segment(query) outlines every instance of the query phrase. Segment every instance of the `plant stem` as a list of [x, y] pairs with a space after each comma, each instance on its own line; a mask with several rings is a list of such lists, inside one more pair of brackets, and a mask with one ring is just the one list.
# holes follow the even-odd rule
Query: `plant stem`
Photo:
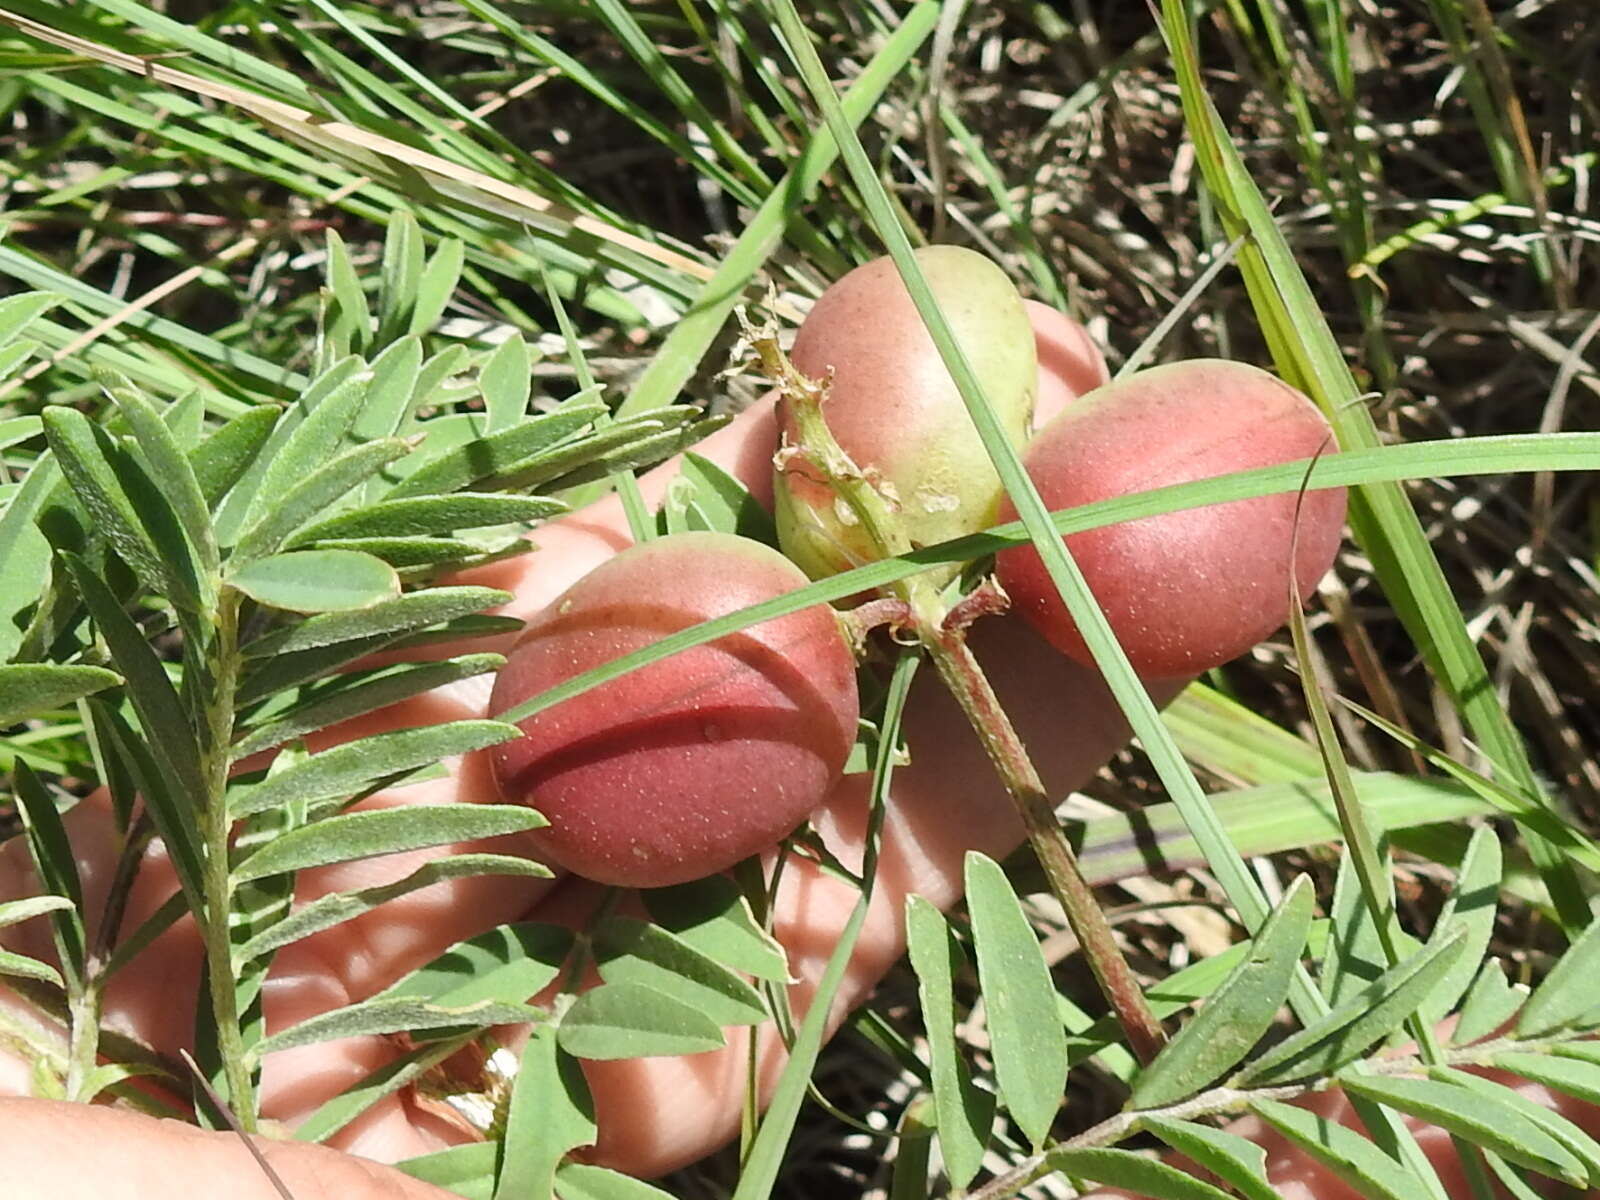
[[[974, 604], [950, 609], [926, 575], [916, 575], [893, 585], [894, 596], [908, 607], [911, 624], [980, 740], [1014, 803], [1055, 897], [1060, 902], [1100, 988], [1141, 1063], [1151, 1062], [1167, 1040], [1124, 956], [1060, 826], [1046, 790], [1020, 738], [967, 643], [966, 628], [974, 617], [997, 607], [997, 592], [974, 593]], [[801, 374], [778, 349], [775, 338], [747, 328], [764, 370], [777, 384], [799, 431], [799, 444], [779, 452], [802, 454], [853, 512], [882, 556], [899, 556], [913, 548], [894, 507], [833, 437], [821, 409], [828, 387]]]
[[916, 618], [916, 626], [937, 670], [980, 739], [1018, 811], [1053, 894], [1061, 904], [1103, 995], [1114, 1011], [1136, 1057], [1145, 1065], [1154, 1060], [1167, 1039], [1128, 963], [1060, 825], [1047, 792], [1026, 749], [967, 643], [963, 628], [950, 628], [944, 607], [930, 584], [919, 575], [902, 583]]
[[69, 1101], [87, 1102], [93, 1099], [92, 1094], [85, 1094], [85, 1085], [97, 1064], [99, 1049], [100, 1006], [101, 988], [100, 979], [92, 964], [81, 986], [74, 989], [69, 1006], [70, 1043], [66, 1062], [65, 1095]]
[[226, 800], [239, 665], [238, 644], [239, 595], [223, 588], [218, 605], [208, 664], [211, 688], [202, 749], [202, 767], [207, 789], [203, 817], [206, 852], [203, 885], [205, 901], [203, 931], [212, 1014], [228, 1101], [236, 1120], [246, 1132], [256, 1132], [257, 1118], [252, 1082], [241, 1032], [229, 924], [232, 890], [230, 871], [230, 820]]

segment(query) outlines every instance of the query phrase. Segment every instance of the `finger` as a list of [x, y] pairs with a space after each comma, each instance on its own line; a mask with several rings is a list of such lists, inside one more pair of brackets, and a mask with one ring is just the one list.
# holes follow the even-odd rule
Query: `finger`
[[[281, 1195], [243, 1142], [231, 1132], [206, 1132], [181, 1122], [161, 1120], [124, 1110], [49, 1101], [0, 1099], [0, 1195], [11, 1197], [50, 1197], [54, 1200], [100, 1200], [109, 1195], [125, 1200], [168, 1200], [173, 1195], [228, 1196], [234, 1200], [281, 1200]], [[318, 1145], [254, 1138], [254, 1143], [294, 1200], [447, 1200], [448, 1194], [387, 1167]]]

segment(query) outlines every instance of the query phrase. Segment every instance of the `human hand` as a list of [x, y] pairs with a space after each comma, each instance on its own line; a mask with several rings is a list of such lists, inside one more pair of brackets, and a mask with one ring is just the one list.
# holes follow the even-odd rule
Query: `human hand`
[[[836, 1026], [903, 952], [902, 906], [912, 892], [947, 907], [960, 896], [963, 854], [970, 848], [1001, 857], [1022, 840], [1021, 827], [964, 718], [931, 677], [915, 693], [905, 724], [915, 761], [897, 772], [884, 823], [873, 904], [830, 1017]], [[285, 948], [276, 955], [262, 999], [269, 1032], [366, 998], [461, 940], [508, 921], [582, 921], [595, 892], [580, 880], [477, 877], [440, 883]], [[744, 1030], [723, 1051], [683, 1058], [585, 1064], [602, 1129], [592, 1159], [637, 1174], [654, 1175], [700, 1157], [736, 1132], [748, 1059]], [[973, 641], [1054, 792], [1068, 791], [1086, 781], [1128, 736], [1115, 705], [1095, 677], [1043, 649], [1019, 623], [997, 621], [975, 630]], [[0, 1121], [0, 1139], [17, 1153], [0, 1156], [26, 1195], [99, 1174], [84, 1155], [160, 1164], [205, 1175], [227, 1161], [248, 1168], [237, 1141], [98, 1109], [7, 1103]], [[190, 1046], [203, 957], [194, 925], [186, 919], [173, 926], [111, 980], [104, 997], [103, 1023], [169, 1056]], [[469, 580], [511, 591], [510, 615], [528, 617], [630, 540], [619, 502], [612, 498], [538, 530], [536, 552], [474, 571]], [[263, 1117], [287, 1129], [402, 1051], [393, 1039], [366, 1036], [268, 1055], [259, 1098]], [[857, 895], [854, 889], [800, 860], [788, 867], [776, 904], [776, 935], [789, 954], [794, 1011], [803, 1015]], [[476, 1137], [454, 1111], [404, 1091], [382, 1101], [329, 1140], [340, 1150], [391, 1162]], [[1040, 420], [1103, 377], [1103, 363], [1078, 326], [1043, 306], [1030, 306], [1041, 348]], [[346, 723], [308, 739], [312, 751], [378, 732], [484, 715], [490, 680], [475, 678]], [[698, 448], [768, 501], [776, 433], [770, 402], [762, 402]], [[397, 881], [431, 858], [477, 850], [515, 852], [511, 837], [301, 872], [297, 900]], [[67, 816], [90, 913], [99, 913], [119, 849], [104, 797], [94, 796]], [[497, 801], [482, 755], [448, 763], [446, 777], [373, 796], [361, 807]], [[813, 821], [819, 836], [839, 861], [859, 863], [865, 836], [865, 780], [846, 778]], [[147, 855], [129, 899], [123, 929], [133, 929], [172, 894], [176, 882], [160, 848]], [[39, 891], [22, 847], [14, 842], [0, 856], [0, 897]], [[769, 1087], [782, 1065], [782, 1048], [771, 1026], [755, 1032], [761, 1082]], [[0, 1093], [30, 1094], [29, 1063], [0, 1058]], [[36, 921], [11, 930], [17, 950], [49, 958], [47, 932]], [[640, 481], [648, 500], [657, 501], [676, 469], [669, 464]], [[335, 1168], [319, 1153], [306, 1178]], [[172, 1174], [153, 1175], [170, 1190]]]

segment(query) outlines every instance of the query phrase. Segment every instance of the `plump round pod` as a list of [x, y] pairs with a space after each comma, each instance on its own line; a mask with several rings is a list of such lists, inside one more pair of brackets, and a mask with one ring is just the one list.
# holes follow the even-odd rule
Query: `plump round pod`
[[[852, 271], [826, 290], [802, 325], [791, 352], [792, 363], [805, 375], [832, 380], [823, 411], [836, 442], [898, 501], [903, 524], [914, 545], [932, 544], [984, 528], [992, 523], [1003, 490], [966, 409], [891, 260], [882, 258]], [[1037, 375], [1034, 333], [1022, 300], [1002, 270], [977, 253], [951, 245], [918, 249], [918, 263], [1013, 445], [1020, 448], [1029, 433]], [[780, 541], [788, 556], [814, 578], [822, 578], [880, 557], [860, 525], [802, 458], [780, 458], [774, 492]], [[786, 400], [779, 409], [786, 445], [797, 442], [798, 432]]]
[[[1150, 369], [1082, 396], [1037, 435], [1024, 454], [1024, 463], [1048, 508], [1057, 510], [1165, 486], [1306, 458], [1336, 449], [1327, 423], [1310, 399], [1263, 370], [1222, 360], [1194, 360]], [[1065, 540], [1135, 669], [1143, 677], [1157, 679], [1195, 675], [1240, 655], [1288, 619], [1289, 565], [1297, 496], [1289, 492], [1166, 514], [1076, 533]], [[996, 573], [1018, 612], [1061, 651], [1085, 665], [1093, 659], [1034, 548], [1026, 545], [999, 554]], [[1309, 491], [1301, 508], [1294, 574], [1297, 595], [1306, 597], [1333, 562], [1341, 536], [1346, 500], [1343, 488]], [[1015, 510], [1007, 501], [1002, 516], [1014, 520]]]
[[[503, 796], [538, 808], [551, 822], [534, 836], [541, 852], [555, 865], [603, 883], [634, 887], [667, 886], [712, 874], [775, 845], [821, 804], [839, 777], [857, 732], [859, 710], [852, 651], [830, 607], [817, 605], [686, 650], [565, 701], [522, 722], [523, 738], [493, 748], [493, 768]], [[502, 713], [553, 686], [698, 623], [792, 591], [808, 582], [777, 550], [726, 533], [684, 533], [629, 548], [592, 571], [532, 620], [497, 677], [489, 712]]]

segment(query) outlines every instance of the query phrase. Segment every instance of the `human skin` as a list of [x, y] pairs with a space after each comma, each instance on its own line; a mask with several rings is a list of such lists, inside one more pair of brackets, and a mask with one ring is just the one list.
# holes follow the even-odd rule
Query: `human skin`
[[[926, 672], [908, 713], [906, 734], [915, 759], [898, 773], [888, 807], [874, 902], [832, 1011], [833, 1025], [863, 1000], [904, 950], [900, 911], [913, 891], [944, 907], [960, 899], [962, 857], [969, 847], [1002, 856], [1020, 842], [1021, 830], [960, 714]], [[0, 1099], [0, 1196], [118, 1196], [134, 1200], [165, 1200], [185, 1188], [249, 1198], [274, 1196], [236, 1138], [102, 1108]], [[441, 883], [279, 953], [264, 997], [271, 1030], [372, 994], [461, 939], [506, 921], [579, 919], [593, 893], [576, 880], [535, 881], [488, 878]], [[588, 1072], [602, 1128], [596, 1159], [638, 1174], [655, 1174], [702, 1156], [735, 1133], [744, 1087], [744, 1033], [734, 1030], [728, 1050], [685, 1058], [591, 1065]], [[974, 643], [1056, 795], [1081, 785], [1127, 738], [1115, 706], [1092, 675], [1051, 653], [1015, 621], [989, 620], [974, 628]], [[331, 1142], [346, 1154], [294, 1143], [275, 1143], [271, 1159], [298, 1200], [444, 1197], [376, 1165], [454, 1144], [469, 1136], [448, 1114], [406, 1092], [382, 1102]], [[111, 982], [105, 1005], [107, 1023], [169, 1053], [189, 1044], [201, 960], [193, 926], [185, 919]], [[539, 530], [537, 553], [474, 574], [516, 594], [506, 611], [527, 617], [629, 541], [620, 505], [608, 500]], [[262, 1107], [269, 1119], [289, 1125], [400, 1052], [389, 1040], [363, 1037], [274, 1055], [265, 1064]], [[845, 885], [794, 862], [778, 899], [778, 935], [790, 954], [795, 1011], [804, 1013], [857, 894]], [[490, 682], [478, 679], [405, 703], [322, 736], [313, 748], [382, 730], [482, 715]], [[699, 448], [766, 498], [775, 433], [770, 407], [762, 404]], [[427, 858], [477, 849], [513, 852], [519, 840], [506, 838], [303, 873], [299, 899], [396, 880]], [[117, 850], [104, 804], [91, 800], [68, 815], [91, 914], [99, 912]], [[366, 806], [493, 801], [486, 763], [479, 757], [447, 764], [449, 777], [375, 797]], [[847, 779], [815, 820], [821, 836], [846, 864], [860, 860], [864, 811], [861, 779]], [[151, 851], [134, 891], [124, 929], [132, 929], [172, 892], [172, 875], [163, 855]], [[0, 850], [0, 900], [38, 891], [20, 845]], [[1060, 315], [1038, 307], [1032, 314], [1042, 349], [1081, 338]], [[0, 1054], [0, 1093], [28, 1095], [27, 1062]], [[47, 933], [37, 922], [9, 930], [14, 948], [48, 957]], [[770, 1028], [759, 1035], [762, 1079], [769, 1087], [783, 1059]], [[1074, 389], [1048, 376], [1040, 380], [1041, 407], [1069, 402]], [[657, 498], [671, 473], [657, 471], [644, 479], [646, 495]], [[1311, 1190], [1318, 1200], [1343, 1193]]]

